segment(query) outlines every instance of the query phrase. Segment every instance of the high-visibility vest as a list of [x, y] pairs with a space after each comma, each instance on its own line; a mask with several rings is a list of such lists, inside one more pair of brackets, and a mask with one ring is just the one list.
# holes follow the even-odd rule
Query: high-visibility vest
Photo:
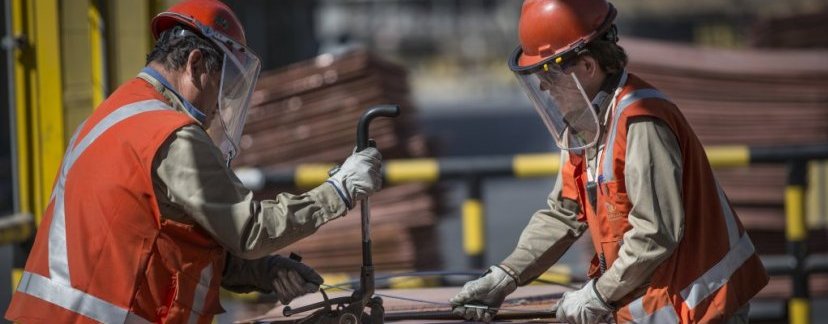
[[52, 194], [27, 262], [22, 279], [15, 292], [5, 317], [15, 322], [94, 323], [136, 323], [159, 322], [186, 323], [210, 323], [214, 313], [221, 312], [218, 293], [225, 253], [224, 249], [203, 230], [197, 226], [175, 222], [161, 217], [152, 181], [153, 160], [159, 148], [175, 131], [194, 122], [190, 117], [171, 108], [165, 98], [144, 80], [136, 78], [117, 89], [76, 131], [65, 154]]
[[578, 218], [588, 223], [596, 254], [589, 271], [594, 278], [613, 265], [623, 241], [623, 236], [632, 226], [627, 219], [632, 206], [626, 191], [624, 169], [625, 164], [628, 121], [636, 117], [652, 117], [664, 122], [675, 135], [682, 153], [682, 193], [684, 213], [684, 230], [682, 239], [672, 253], [653, 273], [648, 287], [635, 291], [617, 303], [621, 306], [615, 313], [617, 323], [678, 323], [715, 322], [727, 319], [746, 303], [768, 283], [768, 277], [751, 241], [715, 178], [702, 145], [679, 110], [664, 94], [633, 75], [628, 75], [628, 79], [616, 98], [601, 160], [597, 161], [597, 179], [589, 181], [585, 159], [579, 152], [570, 152], [568, 161], [564, 161], [562, 172], [563, 182], [562, 197], [577, 201], [582, 207]]

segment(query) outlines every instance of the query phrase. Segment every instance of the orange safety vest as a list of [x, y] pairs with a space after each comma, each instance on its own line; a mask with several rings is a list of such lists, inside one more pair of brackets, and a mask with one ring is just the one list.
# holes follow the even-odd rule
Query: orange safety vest
[[145, 81], [137, 78], [118, 88], [76, 131], [65, 154], [50, 200], [25, 267], [25, 270], [5, 317], [16, 322], [93, 323], [145, 323], [149, 322], [210, 323], [214, 314], [221, 312], [218, 294], [225, 252], [220, 245], [197, 226], [179, 223], [161, 217], [151, 178], [154, 156], [163, 143], [179, 128], [195, 123], [190, 117], [172, 109], [164, 97]]
[[579, 219], [588, 223], [596, 253], [590, 269], [591, 277], [599, 276], [605, 270], [611, 268], [623, 243], [623, 235], [632, 227], [627, 218], [632, 205], [626, 193], [624, 172], [628, 121], [632, 118], [645, 116], [659, 119], [669, 126], [675, 135], [681, 150], [683, 167], [682, 188], [684, 211], [684, 236], [670, 257], [656, 268], [646, 289], [634, 292], [617, 303], [622, 306], [615, 313], [617, 323], [676, 323], [715, 322], [728, 319], [766, 285], [769, 279], [751, 241], [714, 176], [702, 145], [679, 110], [659, 91], [633, 75], [628, 75], [628, 79], [616, 99], [617, 105], [611, 112], [613, 117], [607, 133], [603, 157], [598, 163], [597, 181], [593, 182], [595, 197], [591, 200], [585, 160], [582, 154], [571, 152], [569, 160], [564, 162], [562, 171], [563, 181], [562, 197], [576, 201], [582, 206]]

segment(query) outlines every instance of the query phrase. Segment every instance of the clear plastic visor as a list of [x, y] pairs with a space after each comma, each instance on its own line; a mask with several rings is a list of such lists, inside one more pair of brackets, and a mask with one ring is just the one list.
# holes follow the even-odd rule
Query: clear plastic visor
[[598, 139], [599, 131], [599, 122], [591, 103], [574, 73], [564, 73], [558, 64], [548, 63], [530, 71], [516, 71], [515, 74], [520, 84], [533, 103], [534, 107], [553, 136], [560, 149], [567, 150], [581, 149], [595, 145]]
[[233, 49], [221, 46], [225, 54], [223, 62], [220, 89], [218, 97], [218, 118], [214, 118], [208, 128], [208, 133], [216, 144], [221, 150], [228, 162], [238, 155], [240, 147], [240, 141], [245, 123], [251, 96], [256, 84], [261, 65], [258, 57], [251, 51], [245, 47]]

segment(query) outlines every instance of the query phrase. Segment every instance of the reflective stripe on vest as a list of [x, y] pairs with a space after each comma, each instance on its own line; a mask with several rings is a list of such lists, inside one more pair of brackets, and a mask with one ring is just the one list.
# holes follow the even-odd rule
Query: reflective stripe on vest
[[679, 318], [673, 306], [669, 304], [662, 307], [650, 314], [647, 313], [643, 305], [643, 296], [630, 303], [629, 310], [632, 318], [631, 323], [655, 323], [659, 324], [664, 323], [679, 323]]
[[613, 117], [612, 126], [609, 133], [609, 137], [606, 146], [603, 164], [603, 174], [604, 182], [614, 180], [615, 176], [613, 172], [614, 150], [614, 144], [618, 126], [617, 123], [625, 109], [635, 102], [645, 99], [657, 98], [669, 101], [669, 99], [662, 93], [655, 89], [639, 89], [641, 90], [636, 90], [624, 96], [620, 101], [616, 107], [614, 116]]
[[717, 193], [720, 204], [722, 208], [723, 215], [725, 216], [725, 221], [728, 233], [729, 243], [729, 247], [732, 249], [738, 244], [740, 239], [739, 230], [736, 222], [735, 217], [731, 208], [729, 202], [726, 197], [717, 180], [716, 185]]
[[75, 162], [88, 147], [101, 135], [112, 126], [137, 114], [144, 112], [171, 109], [164, 102], [157, 100], [145, 100], [122, 106], [108, 115], [95, 125], [75, 148], [74, 143], [82, 127], [78, 128], [65, 155], [52, 197], [54, 203], [48, 241], [49, 269], [49, 279], [30, 272], [25, 285], [21, 282], [17, 291], [37, 297], [46, 301], [104, 323], [124, 323], [129, 318], [138, 316], [129, 314], [127, 309], [117, 306], [72, 287], [70, 277], [67, 249], [64, 200], [64, 192], [67, 174]]
[[191, 313], [188, 322], [193, 324], [197, 323], [199, 318], [203, 312], [213, 275], [213, 271], [212, 264], [209, 264], [201, 271], [199, 283], [195, 289], [191, 310]]
[[[49, 269], [52, 280], [70, 286], [69, 279], [67, 254], [65, 240], [62, 242], [52, 241], [50, 235], [49, 250]], [[64, 160], [61, 166], [59, 176], [59, 180], [50, 198], [50, 202], [56, 202], [53, 210], [53, 219], [50, 228], [50, 233], [53, 231], [61, 231], [65, 233], [65, 217], [55, 218], [55, 211], [60, 210], [62, 217], [64, 208], [63, 198], [63, 188], [68, 168], [64, 167], [70, 162]], [[78, 136], [85, 125], [87, 121], [83, 121], [74, 133], [67, 148], [67, 152], [64, 156], [68, 156], [75, 144]], [[61, 199], [57, 201], [54, 200], [59, 194]]]
[[755, 249], [747, 233], [740, 236], [738, 227], [730, 205], [721, 187], [718, 183], [716, 183], [717, 193], [727, 227], [730, 250], [717, 264], [712, 267], [700, 277], [681, 291], [681, 295], [688, 307], [692, 309], [712, 294], [719, 288], [725, 285], [733, 273], [740, 268], [743, 263], [755, 253]]
[[755, 253], [754, 247], [748, 235], [744, 234], [734, 248], [733, 246], [720, 261], [687, 287], [681, 291], [681, 295], [686, 305], [690, 308], [694, 308], [700, 303], [715, 292], [719, 288], [725, 285], [733, 273], [742, 266], [742, 264]]
[[102, 323], [150, 323], [150, 322], [131, 312], [108, 302], [67, 285], [62, 284], [37, 274], [26, 271], [23, 275], [19, 284], [17, 290], [50, 303], [72, 311]]

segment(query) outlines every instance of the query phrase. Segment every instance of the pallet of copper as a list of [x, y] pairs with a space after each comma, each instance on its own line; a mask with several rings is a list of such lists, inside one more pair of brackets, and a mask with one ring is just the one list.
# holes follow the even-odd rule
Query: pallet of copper
[[630, 67], [631, 71], [648, 82], [655, 85], [660, 84], [669, 85], [671, 99], [700, 99], [713, 101], [738, 102], [768, 102], [773, 103], [786, 102], [797, 103], [824, 99], [826, 94], [819, 91], [825, 88], [828, 82], [819, 78], [824, 77], [824, 73], [815, 73], [809, 76], [803, 75], [794, 76], [776, 75], [742, 75], [718, 73], [693, 73], [682, 70], [672, 70], [668, 68], [643, 65], [631, 62]]
[[[704, 145], [729, 145], [776, 146], [796, 144], [812, 144], [828, 142], [828, 50], [765, 51], [712, 49], [625, 38], [622, 42], [631, 58], [629, 69], [661, 90], [677, 104]], [[787, 173], [784, 165], [757, 165], [744, 168], [715, 170], [718, 179], [755, 242], [758, 250], [763, 252], [784, 253], [784, 190]], [[809, 238], [809, 243], [826, 241], [825, 231], [818, 231]], [[826, 247], [818, 246], [816, 251], [824, 251]]]
[[[417, 259], [423, 255], [422, 251], [433, 251], [436, 243], [433, 227], [436, 222], [435, 209], [435, 200], [429, 187], [419, 184], [409, 184], [386, 188], [371, 197], [372, 212], [371, 229], [375, 262], [380, 269], [393, 270], [414, 269], [417, 264], [428, 266]], [[292, 252], [300, 253], [308, 264], [319, 266], [321, 272], [351, 272], [357, 270], [361, 259], [361, 228], [359, 207], [344, 216], [325, 225], [314, 234], [287, 247], [279, 253], [288, 254]], [[430, 268], [436, 267], [438, 259], [430, 258], [434, 262]]]
[[[781, 255], [789, 252], [789, 245], [782, 225], [772, 229], [768, 228], [751, 228], [746, 225], [747, 232], [756, 249], [757, 253], [761, 255]], [[822, 227], [808, 230], [807, 249], [809, 253], [820, 254], [828, 252], [828, 231]], [[751, 219], [755, 218], [755, 214], [747, 214], [751, 216], [746, 219]], [[773, 218], [779, 218], [777, 214]], [[767, 212], [763, 210], [762, 213]]]
[[[321, 112], [299, 120], [288, 118], [286, 122], [277, 119], [251, 118], [248, 123], [250, 129], [246, 130], [242, 143], [244, 151], [250, 153], [239, 157], [244, 164], [267, 165], [269, 161], [295, 161], [299, 158], [328, 149], [343, 149], [346, 154], [352, 148], [355, 135], [355, 122], [366, 108], [375, 105], [394, 101], [387, 99], [375, 98], [361, 100], [344, 109], [324, 109], [308, 106], [309, 111], [316, 110]], [[406, 112], [401, 119], [381, 119], [372, 124], [371, 133], [376, 140], [380, 148], [390, 156], [405, 156], [405, 154], [394, 152], [394, 148], [405, 148], [405, 145], [399, 145], [404, 139], [415, 135], [414, 128], [407, 116], [412, 115], [411, 109], [402, 109]], [[286, 115], [304, 115], [304, 113], [286, 112]], [[339, 100], [331, 103], [341, 102], [347, 105], [347, 101]], [[412, 107], [404, 102], [403, 107]], [[277, 111], [279, 107], [273, 107], [272, 111]], [[380, 138], [387, 139], [382, 142]]]
[[[346, 79], [339, 79], [335, 82], [325, 83], [320, 84], [314, 87], [302, 87], [296, 86], [293, 84], [302, 80], [288, 81], [283, 83], [271, 82], [267, 82], [266, 77], [260, 79], [266, 83], [257, 87], [254, 93], [254, 98], [251, 102], [252, 105], [263, 105], [271, 102], [293, 98], [301, 97], [325, 91], [329, 89], [347, 88], [350, 85], [357, 83], [361, 80], [372, 79], [378, 79], [383, 82], [378, 85], [386, 86], [389, 90], [408, 93], [408, 83], [405, 75], [400, 75], [388, 74], [378, 70], [368, 70]], [[292, 88], [302, 88], [302, 91], [293, 91]]]
[[398, 65], [390, 63], [371, 54], [364, 50], [354, 50], [339, 55], [323, 54], [315, 58], [293, 64], [277, 70], [262, 73], [256, 89], [265, 88], [277, 90], [272, 93], [278, 97], [285, 97], [346, 81], [363, 76], [370, 73], [382, 75], [391, 78], [405, 78], [407, 74], [406, 70]]
[[[321, 273], [358, 273], [361, 262], [361, 237], [359, 231], [348, 231], [333, 234], [327, 233], [321, 233], [316, 237], [325, 238], [321, 240], [308, 239], [298, 242], [278, 252], [287, 254], [293, 252], [303, 256], [303, 262], [309, 265]], [[415, 268], [416, 259], [416, 244], [409, 233], [409, 229], [396, 226], [381, 226], [372, 231], [372, 254], [375, 268], [379, 271], [408, 271]]]
[[[786, 276], [773, 276], [767, 286], [764, 287], [756, 297], [756, 298], [779, 299], [790, 299], [793, 295], [791, 278]], [[828, 297], [828, 274], [811, 274], [809, 277], [809, 291], [810, 297], [815, 298]]]
[[[279, 126], [275, 125], [270, 129], [260, 131], [254, 130], [245, 133], [246, 141], [244, 149], [254, 148], [253, 153], [248, 156], [252, 159], [266, 151], [276, 154], [278, 160], [279, 154], [292, 153], [281, 158], [293, 158], [309, 153], [306, 151], [317, 151], [333, 147], [352, 146], [355, 139], [355, 126], [351, 122], [359, 118], [359, 114], [349, 114], [339, 115], [332, 113], [329, 119], [321, 119], [317, 121], [297, 123], [289, 126]], [[399, 126], [387, 119], [380, 119], [370, 125], [372, 137], [391, 137], [396, 142], [401, 138], [405, 138], [411, 135], [402, 134]], [[395, 147], [389, 143], [381, 143], [377, 140], [377, 144], [390, 149]], [[371, 106], [381, 101], [365, 105]]]
[[266, 105], [251, 107], [246, 126], [246, 132], [253, 133], [263, 131], [270, 131], [279, 126], [295, 127], [306, 126], [326, 121], [330, 123], [344, 119], [351, 120], [355, 117], [359, 117], [361, 113], [371, 105], [394, 103], [399, 105], [403, 108], [401, 116], [392, 121], [395, 125], [405, 125], [411, 122], [413, 110], [412, 106], [404, 96], [391, 96], [382, 89], [368, 86], [362, 90], [350, 89], [337, 89], [326, 94], [311, 95], [304, 99], [293, 98], [285, 100], [271, 102]]
[[[292, 125], [309, 120], [313, 121], [321, 117], [330, 117], [331, 113], [336, 113], [345, 115], [366, 109], [365, 104], [377, 101], [403, 101], [396, 104], [408, 103], [407, 89], [402, 89], [390, 83], [386, 83], [378, 77], [366, 77], [342, 85], [329, 87], [312, 92], [297, 96], [288, 97], [261, 103], [251, 106], [248, 118], [248, 126], [253, 130], [276, 125]], [[403, 114], [399, 120], [403, 120], [411, 116], [410, 114]], [[257, 90], [262, 93], [267, 90]]]
[[748, 38], [748, 42], [752, 47], [767, 48], [824, 48], [828, 47], [828, 36], [825, 32], [828, 28], [828, 10], [824, 10], [820, 12], [794, 15], [783, 17], [767, 18], [761, 19], [752, 25]]
[[828, 56], [825, 55], [828, 50], [822, 49], [805, 51], [799, 50], [739, 50], [721, 49], [639, 39], [622, 37], [621, 44], [629, 54], [632, 66], [641, 66], [646, 65], [668, 67], [672, 70], [690, 73], [710, 73], [727, 74], [731, 73], [754, 76], [798, 76], [807, 77], [826, 73], [828, 69]]
[[[416, 228], [433, 226], [437, 220], [434, 211], [437, 207], [432, 187], [424, 184], [405, 184], [385, 188], [373, 195], [371, 199], [372, 221], [371, 219], [372, 234], [384, 232], [389, 228], [400, 228], [406, 230]], [[360, 253], [359, 248], [361, 223], [360, 218], [360, 208], [354, 208], [344, 216], [324, 225], [318, 232], [286, 248], [292, 249], [305, 254], [310, 253], [315, 249], [324, 250], [339, 249], [350, 244], [358, 247], [352, 253]], [[276, 189], [270, 189], [256, 193], [256, 199], [263, 199], [272, 198], [280, 190]], [[385, 236], [381, 238], [375, 234], [374, 242], [382, 239], [403, 240], [405, 236]], [[331, 241], [337, 242], [337, 246], [331, 246]]]
[[402, 90], [379, 84], [380, 79], [364, 78], [340, 87], [331, 87], [303, 95], [275, 100], [251, 106], [248, 118], [248, 126], [254, 131], [274, 125], [291, 125], [308, 120], [313, 122], [321, 117], [329, 117], [334, 113], [346, 115], [366, 109], [364, 104], [377, 101], [398, 100], [402, 103], [408, 103], [406, 92]]

